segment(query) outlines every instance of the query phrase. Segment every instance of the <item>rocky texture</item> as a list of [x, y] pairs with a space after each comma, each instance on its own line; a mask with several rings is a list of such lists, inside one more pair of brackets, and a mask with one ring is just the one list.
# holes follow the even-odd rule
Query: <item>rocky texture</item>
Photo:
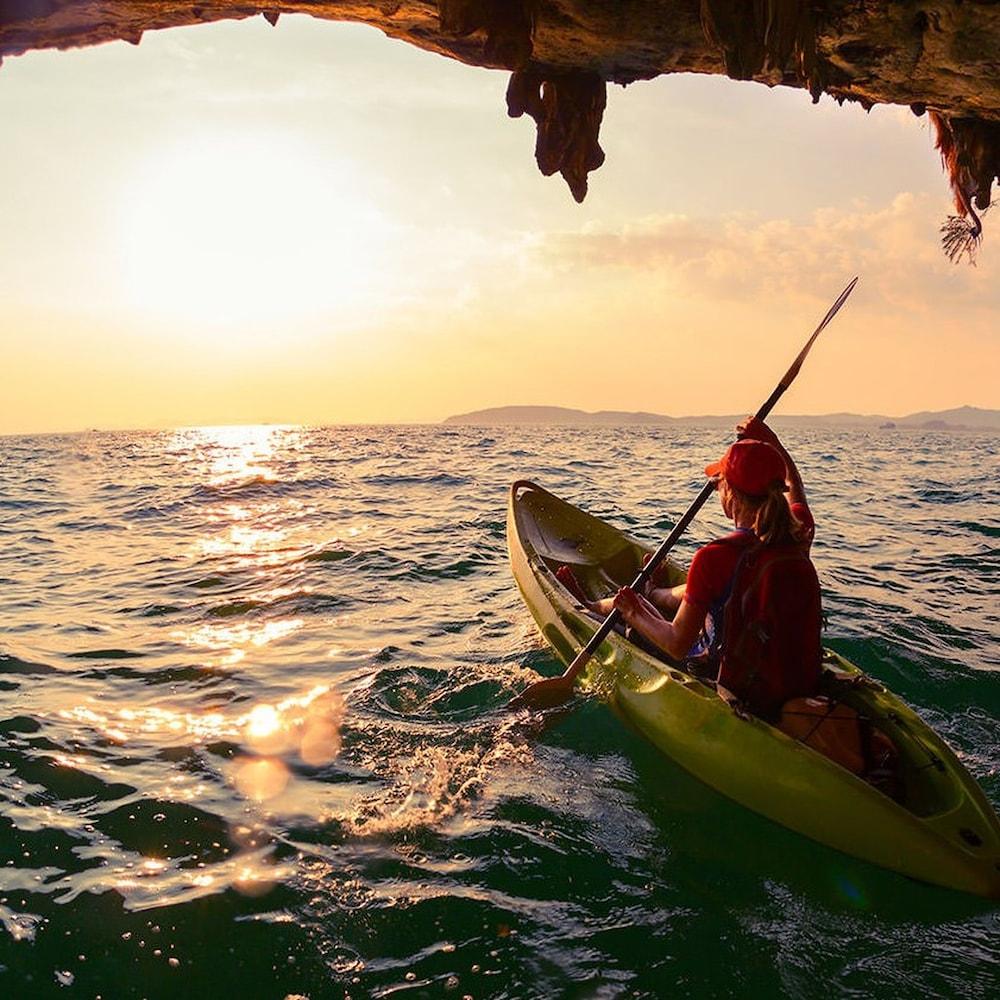
[[587, 174], [604, 163], [604, 153], [597, 141], [598, 134], [606, 102], [606, 88], [604, 80], [596, 73], [584, 71], [561, 74], [547, 74], [529, 69], [518, 69], [512, 74], [507, 93], [508, 114], [514, 118], [528, 112], [537, 125], [536, 160], [542, 173], [547, 176], [559, 171], [578, 202], [582, 202], [587, 190]]
[[282, 13], [305, 13], [328, 19], [365, 22], [420, 47], [472, 64], [513, 70], [507, 98], [510, 115], [530, 114], [537, 126], [536, 158], [543, 174], [561, 173], [578, 201], [586, 194], [587, 174], [604, 162], [598, 139], [607, 82], [623, 84], [672, 72], [725, 73], [734, 78], [808, 89], [815, 99], [825, 92], [840, 100], [908, 105], [919, 115], [930, 109], [959, 214], [951, 221], [952, 256], [973, 251], [982, 230], [973, 205], [988, 208], [993, 180], [1000, 175], [1000, 4], [995, 0], [597, 0], [442, 0], [438, 2], [323, 0], [251, 3], [166, 0], [0, 0], [0, 58], [38, 48], [83, 46], [121, 38], [138, 45], [146, 30], [262, 14], [273, 25]]

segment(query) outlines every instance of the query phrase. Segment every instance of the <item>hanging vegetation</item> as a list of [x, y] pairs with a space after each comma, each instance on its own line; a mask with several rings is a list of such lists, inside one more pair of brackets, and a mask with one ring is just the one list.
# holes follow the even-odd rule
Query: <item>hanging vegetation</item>
[[1000, 123], [960, 118], [950, 119], [940, 112], [930, 111], [929, 116], [935, 131], [935, 144], [941, 154], [943, 164], [948, 174], [958, 215], [949, 216], [941, 228], [943, 248], [949, 259], [957, 263], [965, 256], [972, 263], [982, 240], [982, 222], [976, 208], [984, 213], [991, 205], [991, 190], [994, 179], [1000, 175]]

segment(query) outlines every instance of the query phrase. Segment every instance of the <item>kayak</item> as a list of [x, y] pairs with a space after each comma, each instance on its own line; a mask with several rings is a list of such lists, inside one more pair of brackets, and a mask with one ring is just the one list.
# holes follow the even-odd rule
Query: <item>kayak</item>
[[[900, 699], [834, 651], [824, 650], [823, 693], [865, 716], [894, 743], [899, 756], [898, 787], [895, 798], [762, 719], [738, 713], [707, 684], [674, 663], [612, 631], [577, 681], [582, 690], [600, 696], [629, 724], [685, 770], [720, 793], [786, 827], [844, 853], [925, 882], [991, 898], [1000, 898], [1000, 821], [985, 794], [945, 742]], [[601, 623], [555, 576], [560, 566], [570, 566], [587, 597], [606, 596], [634, 579], [650, 549], [603, 521], [579, 509], [530, 481], [520, 480], [511, 486], [507, 524], [508, 547], [514, 579], [543, 637], [563, 662], [569, 664]], [[670, 586], [684, 582], [685, 569], [670, 561], [664, 571]]]

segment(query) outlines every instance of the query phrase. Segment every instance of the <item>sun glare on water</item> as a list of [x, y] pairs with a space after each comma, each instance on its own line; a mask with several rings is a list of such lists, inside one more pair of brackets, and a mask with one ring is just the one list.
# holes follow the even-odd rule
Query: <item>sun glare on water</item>
[[339, 316], [377, 300], [380, 252], [390, 238], [390, 224], [367, 199], [361, 183], [344, 163], [326, 160], [313, 148], [293, 135], [262, 133], [195, 135], [148, 159], [123, 193], [119, 224], [119, 246], [124, 294], [130, 306], [140, 313], [184, 324], [249, 327], [334, 315]]

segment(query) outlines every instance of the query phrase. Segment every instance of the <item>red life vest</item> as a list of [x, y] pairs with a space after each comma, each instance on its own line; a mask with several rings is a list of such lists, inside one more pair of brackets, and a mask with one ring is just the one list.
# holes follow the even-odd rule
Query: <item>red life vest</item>
[[822, 616], [820, 587], [814, 566], [801, 545], [755, 545], [742, 558], [735, 571], [730, 596], [725, 609], [719, 683], [737, 695], [752, 712], [767, 719], [776, 719], [787, 699], [814, 695], [819, 687], [822, 653], [820, 639]]

